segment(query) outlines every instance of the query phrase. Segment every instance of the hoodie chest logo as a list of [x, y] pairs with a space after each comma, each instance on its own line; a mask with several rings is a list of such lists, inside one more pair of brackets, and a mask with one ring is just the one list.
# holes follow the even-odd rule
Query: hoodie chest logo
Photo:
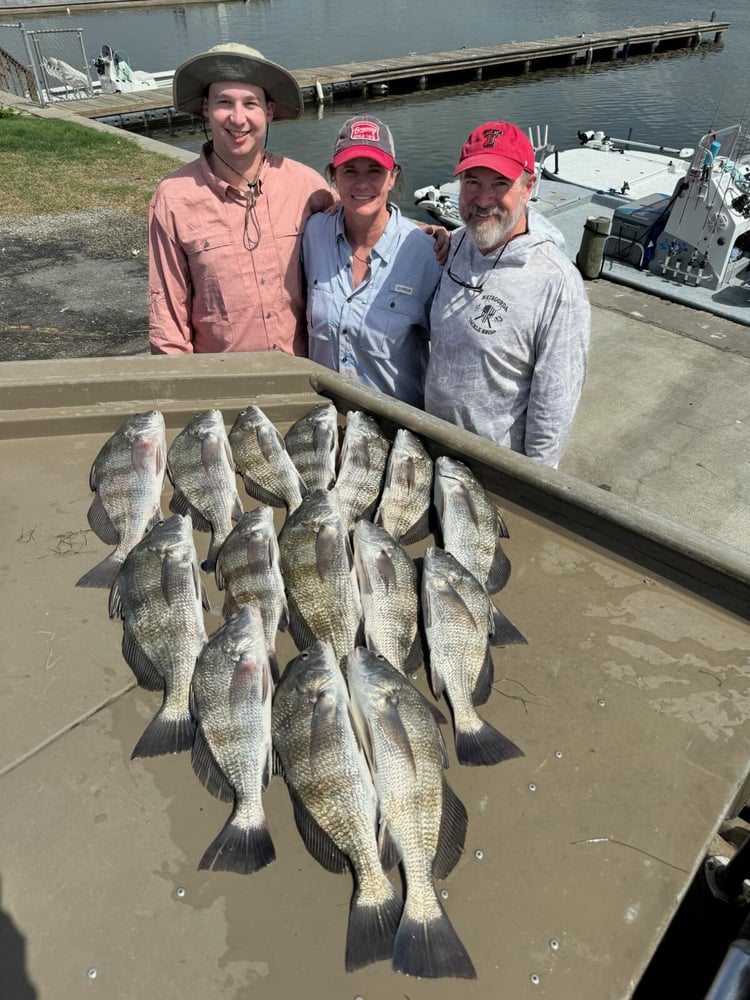
[[475, 332], [486, 335], [491, 335], [495, 333], [503, 322], [508, 309], [507, 303], [496, 295], [485, 294], [481, 298], [478, 311], [469, 318], [469, 324]]

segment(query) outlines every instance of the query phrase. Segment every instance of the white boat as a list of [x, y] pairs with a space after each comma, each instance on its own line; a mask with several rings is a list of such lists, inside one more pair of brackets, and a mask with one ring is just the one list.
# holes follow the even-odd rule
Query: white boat
[[677, 149], [611, 137], [600, 131], [578, 132], [579, 146], [571, 149], [553, 151], [543, 159], [541, 165], [544, 176], [581, 187], [634, 200], [658, 193], [670, 194], [674, 189], [676, 182], [686, 174], [694, 149], [690, 148]]
[[171, 85], [174, 72], [170, 71], [151, 73], [139, 70], [132, 70], [127, 52], [120, 50], [113, 50], [109, 45], [103, 44], [98, 56], [92, 59], [92, 64], [97, 76], [94, 87], [104, 94], [136, 92], [154, 89]]
[[[535, 148], [538, 178], [544, 177], [632, 202], [656, 194], [671, 194], [677, 182], [686, 175], [694, 149], [690, 148], [675, 149], [610, 137], [600, 131], [578, 132], [579, 147], [560, 151], [547, 143], [546, 127], [542, 144], [538, 130]], [[458, 209], [459, 181], [453, 180], [440, 185], [417, 189], [414, 193], [415, 202], [447, 228], [454, 229], [462, 225]]]
[[[153, 73], [132, 69], [127, 53], [121, 50], [115, 50], [107, 44], [102, 45], [99, 54], [88, 62], [84, 54], [82, 32], [80, 36], [82, 69], [70, 64], [55, 53], [63, 49], [63, 44], [56, 44], [55, 31], [45, 32], [45, 44], [46, 54], [40, 55], [38, 41], [33, 51], [36, 56], [27, 74], [29, 81], [33, 77], [36, 82], [36, 89], [43, 99], [41, 103], [88, 98], [103, 94], [137, 92], [170, 87], [174, 74], [173, 70]], [[31, 96], [28, 91], [21, 96]]]

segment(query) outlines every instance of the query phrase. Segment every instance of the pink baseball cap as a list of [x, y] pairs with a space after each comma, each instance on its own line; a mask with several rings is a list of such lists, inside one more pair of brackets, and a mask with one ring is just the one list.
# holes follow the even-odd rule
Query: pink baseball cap
[[535, 168], [535, 156], [533, 147], [528, 137], [513, 124], [502, 122], [490, 122], [477, 127], [470, 135], [461, 149], [460, 158], [454, 176], [474, 167], [487, 167], [512, 180], [516, 180], [526, 170], [533, 172]]
[[392, 135], [388, 127], [378, 119], [367, 115], [358, 115], [347, 120], [338, 133], [335, 144], [332, 163], [335, 168], [348, 161], [358, 157], [366, 157], [373, 160], [388, 170], [393, 170], [395, 161], [395, 149]]

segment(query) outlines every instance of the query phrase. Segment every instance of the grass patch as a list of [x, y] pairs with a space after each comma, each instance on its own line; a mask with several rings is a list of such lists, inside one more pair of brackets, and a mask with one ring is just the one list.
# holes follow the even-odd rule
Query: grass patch
[[124, 133], [122, 138], [68, 121], [22, 116], [0, 117], [0, 212], [15, 215], [57, 215], [96, 208], [114, 208], [138, 216], [145, 215], [154, 189], [161, 179], [180, 165], [174, 158], [145, 151]]

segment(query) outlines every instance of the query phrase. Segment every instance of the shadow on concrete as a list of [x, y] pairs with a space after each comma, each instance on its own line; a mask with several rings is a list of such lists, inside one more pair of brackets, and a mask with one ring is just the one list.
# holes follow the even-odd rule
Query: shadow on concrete
[[2, 996], [14, 1000], [38, 1000], [39, 994], [29, 979], [26, 969], [26, 940], [15, 924], [11, 916], [2, 909], [2, 885], [0, 881], [0, 980]]

